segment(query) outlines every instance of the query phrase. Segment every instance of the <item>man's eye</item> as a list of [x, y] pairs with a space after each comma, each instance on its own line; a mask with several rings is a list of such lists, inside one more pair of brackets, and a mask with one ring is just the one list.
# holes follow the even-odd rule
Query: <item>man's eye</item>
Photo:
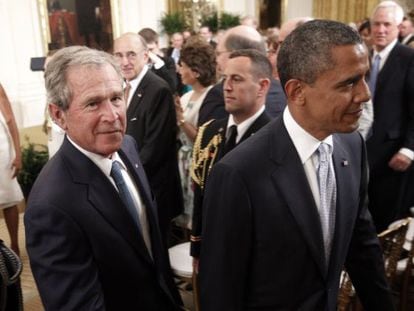
[[96, 107], [97, 107], [98, 103], [96, 102], [91, 102], [87, 104], [86, 107], [90, 109], [92, 109]]

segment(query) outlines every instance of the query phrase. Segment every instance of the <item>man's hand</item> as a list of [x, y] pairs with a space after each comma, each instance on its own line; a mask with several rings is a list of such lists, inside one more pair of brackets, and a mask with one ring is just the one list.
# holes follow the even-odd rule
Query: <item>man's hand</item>
[[410, 166], [412, 162], [413, 161], [403, 154], [398, 152], [392, 157], [388, 164], [393, 170], [403, 172], [407, 170]]

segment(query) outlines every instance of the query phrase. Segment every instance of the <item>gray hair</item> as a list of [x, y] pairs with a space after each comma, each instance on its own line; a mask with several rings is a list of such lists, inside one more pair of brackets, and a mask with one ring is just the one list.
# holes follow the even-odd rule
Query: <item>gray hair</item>
[[253, 76], [257, 79], [265, 78], [270, 80], [272, 77], [272, 67], [270, 62], [267, 57], [258, 50], [250, 49], [244, 49], [240, 50], [236, 50], [229, 55], [229, 59], [240, 57], [246, 57], [250, 59], [251, 63], [251, 72]]
[[396, 23], [398, 25], [402, 23], [404, 16], [404, 11], [402, 7], [397, 3], [393, 1], [382, 1], [377, 5], [373, 11], [371, 18], [372, 19], [373, 17], [379, 9], [385, 9], [389, 10], [393, 12], [393, 16]]
[[284, 41], [281, 45], [277, 61], [277, 67], [282, 86], [284, 87], [287, 81], [291, 79], [298, 79], [309, 84], [314, 83], [319, 75], [335, 66], [334, 60], [332, 58], [332, 49], [339, 46], [354, 45], [362, 44], [362, 40], [356, 31], [350, 27], [340, 22], [325, 20], [314, 20], [305, 23], [294, 30]]
[[234, 34], [230, 34], [225, 40], [224, 47], [225, 45], [226, 50], [230, 52], [242, 49], [254, 49], [259, 51], [266, 55], [266, 45], [264, 40], [259, 41], [250, 39], [239, 35]]
[[47, 94], [47, 102], [55, 104], [64, 111], [68, 109], [72, 96], [71, 90], [68, 84], [67, 77], [68, 71], [75, 66], [90, 66], [101, 67], [105, 65], [109, 65], [113, 67], [119, 76], [120, 82], [122, 85], [122, 75], [119, 66], [111, 54], [82, 46], [72, 46], [70, 47], [63, 48], [54, 54], [46, 67], [44, 76]]

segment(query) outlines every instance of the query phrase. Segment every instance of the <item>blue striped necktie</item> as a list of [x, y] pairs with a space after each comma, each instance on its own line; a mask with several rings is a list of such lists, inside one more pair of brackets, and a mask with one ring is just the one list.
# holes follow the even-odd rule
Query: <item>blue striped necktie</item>
[[380, 64], [381, 58], [379, 54], [377, 54], [374, 59], [374, 61], [372, 64], [369, 77], [369, 83], [368, 83], [371, 94], [371, 97], [374, 98], [377, 80], [380, 68]]

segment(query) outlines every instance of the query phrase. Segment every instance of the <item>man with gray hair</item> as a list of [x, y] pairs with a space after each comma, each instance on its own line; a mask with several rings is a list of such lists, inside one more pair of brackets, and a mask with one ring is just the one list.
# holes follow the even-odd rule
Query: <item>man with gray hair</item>
[[85, 47], [74, 46], [60, 50], [52, 57], [45, 71], [45, 79], [50, 113], [52, 118], [66, 133], [62, 147], [46, 165], [35, 182], [28, 200], [25, 218], [27, 248], [34, 277], [44, 306], [46, 310], [179, 310], [180, 299], [171, 275], [166, 252], [162, 245], [157, 216], [151, 191], [133, 138], [124, 135], [126, 126], [125, 113], [126, 107], [122, 87], [122, 77], [120, 69], [111, 55]]
[[382, 253], [370, 215], [364, 203], [367, 183], [367, 171], [363, 138], [357, 133], [351, 133], [357, 129], [363, 103], [370, 98], [364, 75], [368, 70], [368, 54], [358, 34], [349, 26], [333, 21], [315, 20], [306, 23], [294, 30], [284, 41], [279, 51], [278, 70], [289, 103], [282, 116], [270, 123], [215, 164], [207, 182], [203, 206], [203, 226], [199, 273], [201, 307], [202, 311], [229, 310], [336, 310], [340, 276], [344, 265], [350, 275], [365, 310], [395, 310], [385, 276]]
[[392, 1], [383, 1], [375, 8], [371, 18], [371, 30], [374, 50], [371, 60], [371, 70], [369, 80], [369, 84], [373, 100], [374, 118], [371, 133], [367, 140], [367, 148], [370, 172], [369, 185], [369, 208], [378, 232], [382, 231], [395, 220], [409, 215], [409, 207], [414, 204], [413, 190], [414, 186], [414, 172], [412, 164], [414, 157], [414, 50], [398, 42], [399, 26], [403, 20], [404, 12], [400, 5]]

